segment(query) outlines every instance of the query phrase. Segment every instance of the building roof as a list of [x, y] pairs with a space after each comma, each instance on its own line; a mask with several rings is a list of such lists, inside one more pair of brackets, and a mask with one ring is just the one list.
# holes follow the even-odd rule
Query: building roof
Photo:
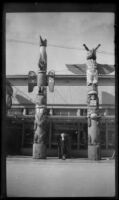
[[[65, 74], [63, 75], [60, 74], [55, 76], [55, 83], [54, 92], [49, 92], [48, 86], [47, 89], [47, 104], [52, 106], [53, 105], [58, 105], [76, 106], [80, 105], [84, 107], [87, 105], [87, 94], [86, 79], [86, 75], [74, 75], [76, 74], [68, 75]], [[7, 75], [7, 79], [10, 81], [13, 88], [13, 104], [17, 106], [23, 105], [27, 107], [27, 106], [31, 106], [31, 107], [35, 105], [35, 100], [38, 88], [34, 86], [33, 92], [29, 93], [28, 92], [28, 75]], [[113, 75], [100, 75], [99, 78], [99, 88], [98, 86], [99, 101], [101, 105], [114, 105], [115, 99], [115, 93], [114, 89], [115, 83], [115, 76]]]

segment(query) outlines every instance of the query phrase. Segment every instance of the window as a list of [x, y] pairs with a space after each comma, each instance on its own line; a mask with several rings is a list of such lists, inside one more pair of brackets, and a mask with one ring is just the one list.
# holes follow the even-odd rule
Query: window
[[115, 109], [108, 109], [108, 115], [115, 115]]
[[77, 109], [70, 109], [66, 108], [68, 109], [54, 109], [53, 111], [53, 115], [66, 116], [76, 116], [77, 112]]
[[79, 127], [80, 133], [80, 141], [79, 139], [80, 144], [80, 148], [83, 149], [87, 149], [88, 145], [88, 136], [87, 123], [80, 123], [80, 129]]
[[23, 111], [23, 108], [12, 108], [8, 110], [8, 115], [22, 115]]
[[57, 149], [57, 140], [58, 136], [60, 133], [60, 132], [55, 130], [55, 129], [52, 130], [51, 143], [51, 148], [53, 149]]
[[70, 142], [71, 148], [72, 150], [76, 150], [77, 148], [77, 131], [75, 130], [70, 130], [68, 133], [70, 137]]
[[60, 115], [63, 116], [68, 116], [68, 110], [66, 110], [62, 109], [64, 110], [60, 110]]
[[101, 148], [104, 149], [106, 148], [106, 135], [105, 131], [100, 131], [100, 136]]
[[115, 109], [111, 108], [105, 109], [107, 108], [103, 109], [99, 109], [99, 113], [102, 115], [115, 115]]
[[76, 116], [77, 112], [77, 109], [68, 109], [68, 116]]
[[106, 111], [106, 109], [99, 109], [99, 113], [100, 115], [104, 115]]
[[29, 114], [27, 115], [35, 115], [35, 108], [29, 108], [27, 113]]
[[54, 109], [54, 115], [64, 116], [68, 116], [68, 110], [66, 109]]
[[60, 109], [54, 109], [54, 113], [53, 111], [54, 115], [60, 115]]
[[108, 147], [109, 149], [113, 149], [115, 146], [115, 136], [113, 131], [108, 131]]
[[25, 124], [24, 131], [24, 147], [32, 147], [34, 134], [33, 127], [33, 123], [25, 123], [24, 126]]
[[101, 123], [100, 126], [100, 139], [101, 147], [102, 149], [106, 149], [106, 124], [105, 123]]
[[80, 109], [80, 115], [83, 116], [87, 116], [87, 109]]
[[110, 123], [112, 122], [108, 123], [108, 148], [111, 149], [115, 148], [115, 128], [114, 123]]

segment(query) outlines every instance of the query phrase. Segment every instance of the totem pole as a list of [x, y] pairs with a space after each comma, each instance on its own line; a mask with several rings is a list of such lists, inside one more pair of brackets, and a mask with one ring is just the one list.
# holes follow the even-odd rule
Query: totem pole
[[10, 109], [12, 105], [12, 101], [13, 89], [9, 81], [7, 79], [6, 81], [6, 113], [7, 113], [9, 109]]
[[54, 72], [52, 71], [49, 72], [47, 76], [47, 56], [46, 52], [47, 40], [43, 40], [41, 36], [40, 37], [40, 56], [38, 64], [38, 71], [36, 76], [36, 73], [34, 71], [30, 71], [28, 75], [28, 92], [32, 92], [35, 85], [36, 86], [38, 87], [38, 92], [36, 96], [35, 107], [35, 113], [34, 128], [34, 132], [33, 151], [33, 158], [36, 159], [45, 159], [46, 157], [46, 148], [47, 130], [47, 123], [48, 119], [47, 114], [47, 85], [49, 85], [49, 89], [52, 93], [54, 90]]
[[6, 97], [6, 101], [5, 105], [4, 103], [3, 101], [3, 106], [4, 104], [6, 109], [5, 108], [5, 112], [4, 114], [4, 106], [2, 107], [3, 109], [1, 109], [3, 112], [4, 115], [6, 113], [5, 118], [3, 119], [6, 119], [2, 121], [2, 129], [1, 127], [2, 133], [2, 139], [1, 146], [2, 154], [1, 159], [3, 168], [2, 166], [1, 177], [2, 183], [1, 181], [2, 185], [1, 183], [2, 195], [5, 196], [6, 196], [6, 178], [7, 180], [6, 171], [6, 163], [7, 151], [7, 147], [8, 133], [7, 128], [8, 124], [7, 117], [8, 111], [11, 107], [12, 105], [12, 101], [13, 89], [9, 81], [6, 78], [6, 86], [5, 84], [6, 88], [4, 89], [6, 89], [5, 93]]
[[84, 46], [87, 52], [87, 86], [88, 90], [87, 99], [87, 104], [88, 108], [87, 108], [88, 126], [88, 158], [94, 160], [99, 160], [101, 159], [100, 150], [100, 144], [99, 121], [99, 107], [98, 88], [98, 72], [96, 60], [96, 50], [99, 48], [100, 44], [94, 49], [90, 50], [88, 48], [84, 43]]
[[70, 71], [75, 74], [83, 74], [83, 75], [87, 73], [87, 89], [88, 87], [87, 96], [87, 107], [88, 129], [88, 155], [89, 159], [91, 159], [95, 160], [95, 159], [99, 160], [101, 156], [100, 155], [100, 140], [99, 135], [100, 137], [99, 128], [99, 122], [101, 117], [99, 114], [99, 108], [98, 89], [98, 74], [105, 75], [109, 74], [113, 72], [114, 72], [115, 68], [113, 65], [104, 64], [100, 64], [96, 62], [96, 52], [100, 45], [98, 45], [95, 49], [89, 50], [87, 46], [84, 43], [83, 47], [84, 46], [87, 52], [87, 63], [74, 65], [70, 64], [66, 64], [66, 66], [68, 69]]
[[46, 123], [47, 119], [46, 110], [46, 91], [47, 81], [46, 77], [47, 67], [47, 57], [46, 50], [47, 42], [46, 38], [44, 41], [40, 36], [40, 56], [38, 64], [37, 82], [38, 92], [36, 98], [35, 113], [34, 130], [34, 136], [33, 153], [33, 158], [35, 159], [42, 158], [46, 158]]

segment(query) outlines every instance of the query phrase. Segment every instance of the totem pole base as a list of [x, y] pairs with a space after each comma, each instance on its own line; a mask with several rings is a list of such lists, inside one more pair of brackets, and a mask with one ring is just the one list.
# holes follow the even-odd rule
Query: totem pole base
[[33, 146], [33, 159], [46, 159], [46, 145], [44, 144], [40, 144], [34, 143]]
[[101, 154], [100, 149], [100, 145], [88, 145], [88, 159], [93, 160], [101, 160]]

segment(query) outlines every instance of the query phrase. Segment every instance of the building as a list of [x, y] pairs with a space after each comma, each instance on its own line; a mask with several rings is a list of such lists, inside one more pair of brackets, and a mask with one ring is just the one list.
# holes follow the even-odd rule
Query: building
[[[55, 75], [55, 85], [53, 93], [49, 92], [48, 86], [47, 89], [47, 103], [48, 113], [47, 136], [47, 156], [57, 156], [57, 138], [58, 134], [64, 132], [68, 133], [70, 137], [71, 147], [71, 152], [72, 156], [77, 157], [87, 157], [88, 140], [87, 129], [87, 94], [86, 79], [86, 75], [69, 75]], [[37, 91], [37, 85], [34, 89], [32, 93], [28, 93], [28, 75], [8, 75], [7, 78], [11, 84], [13, 89], [12, 108], [8, 112], [7, 118], [8, 142], [8, 154], [15, 154], [32, 155], [33, 133], [34, 120], [35, 108], [35, 99]], [[100, 125], [100, 130], [101, 152], [102, 156], [112, 156], [115, 148], [115, 83], [115, 75], [99, 75], [98, 93], [99, 97], [99, 107], [101, 116]]]

